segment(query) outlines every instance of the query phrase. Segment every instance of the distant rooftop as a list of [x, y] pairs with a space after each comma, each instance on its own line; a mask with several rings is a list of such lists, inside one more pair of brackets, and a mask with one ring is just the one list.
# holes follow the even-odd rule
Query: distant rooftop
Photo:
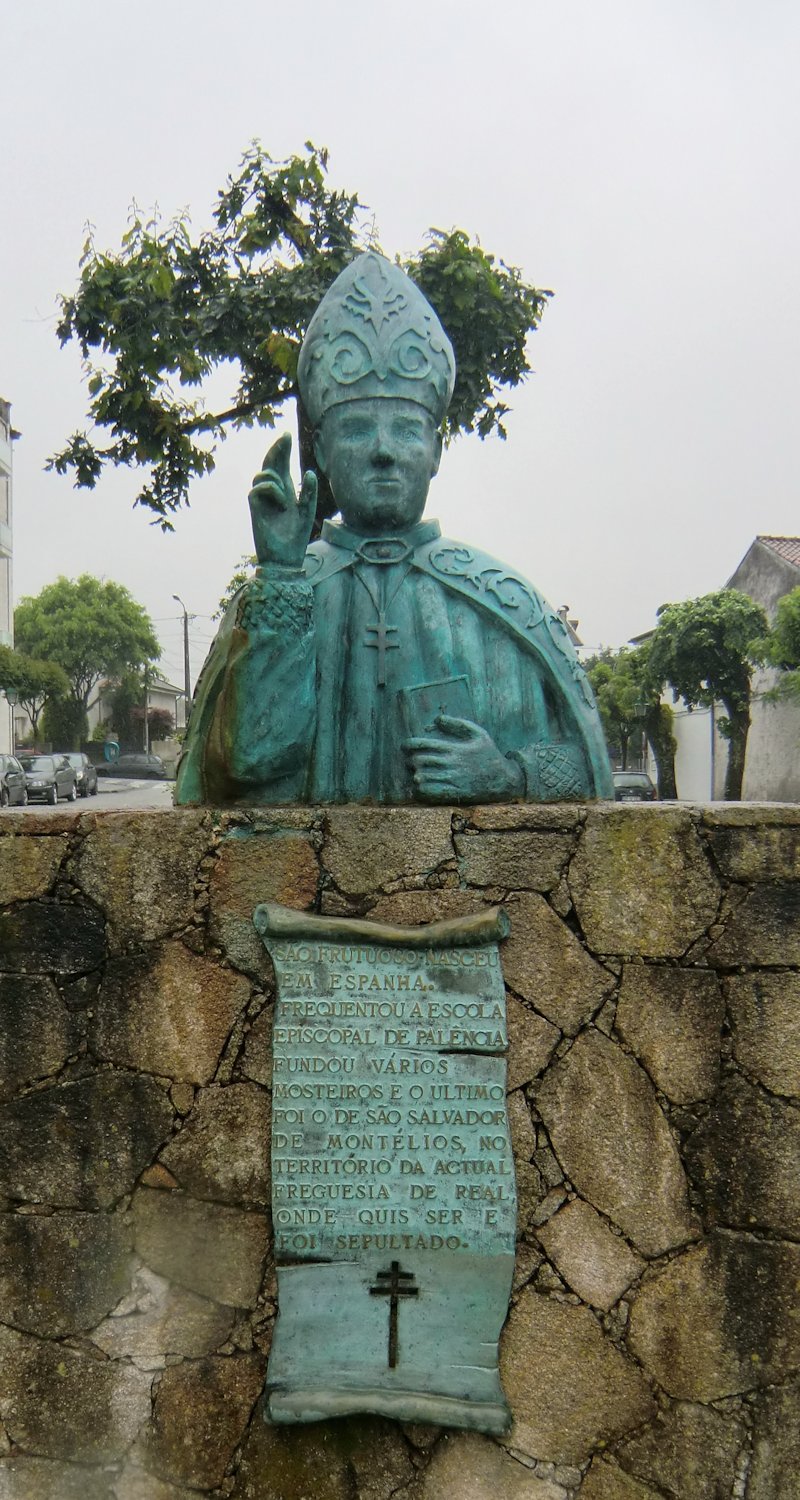
[[800, 537], [782, 536], [758, 535], [755, 540], [769, 547], [785, 560], [797, 567], [800, 568]]

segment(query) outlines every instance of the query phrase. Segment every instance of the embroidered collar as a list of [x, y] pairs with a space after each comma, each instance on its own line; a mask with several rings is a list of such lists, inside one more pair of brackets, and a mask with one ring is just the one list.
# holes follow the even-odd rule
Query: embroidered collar
[[416, 548], [440, 537], [440, 526], [437, 520], [421, 521], [406, 531], [385, 536], [360, 534], [342, 523], [336, 523], [326, 520], [322, 528], [322, 540], [334, 546], [351, 552], [369, 563], [389, 565], [401, 562], [412, 556]]

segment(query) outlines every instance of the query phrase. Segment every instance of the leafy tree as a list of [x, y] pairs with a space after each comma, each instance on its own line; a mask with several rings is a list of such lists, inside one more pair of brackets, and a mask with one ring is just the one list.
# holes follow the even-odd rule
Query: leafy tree
[[0, 686], [16, 690], [18, 701], [26, 711], [31, 722], [33, 742], [37, 739], [41, 714], [48, 702], [65, 697], [69, 691], [69, 682], [62, 668], [55, 663], [27, 657], [8, 647], [0, 646]]
[[15, 611], [15, 638], [21, 651], [60, 666], [69, 680], [69, 700], [75, 704], [74, 715], [58, 727], [70, 727], [70, 744], [79, 745], [90, 697], [102, 677], [119, 675], [158, 658], [160, 649], [147, 613], [122, 585], [83, 574], [75, 581], [62, 577], [43, 588], [37, 596], [23, 598]]
[[249, 555], [245, 554], [240, 559], [239, 563], [227, 584], [212, 618], [220, 618], [224, 613], [239, 589], [252, 577], [252, 573], [258, 561], [255, 554]]
[[764, 658], [772, 665], [780, 669], [781, 675], [776, 685], [766, 696], [774, 701], [787, 698], [800, 700], [800, 585], [778, 601], [775, 622], [764, 643]]
[[611, 751], [617, 751], [622, 769], [627, 769], [629, 745], [632, 737], [641, 731], [641, 713], [637, 714], [638, 685], [631, 671], [631, 652], [624, 648], [618, 651], [606, 648], [586, 663], [587, 672], [594, 692], [607, 742]]
[[729, 741], [724, 794], [726, 800], [739, 800], [741, 796], [750, 716], [752, 667], [763, 657], [763, 643], [768, 627], [763, 609], [743, 594], [731, 589], [724, 589], [696, 599], [662, 606], [658, 612], [658, 624], [649, 644], [649, 672], [672, 687], [674, 699], [683, 698], [690, 708], [721, 702], [726, 713], [716, 721], [722, 735]]
[[[84, 247], [78, 289], [62, 299], [58, 333], [62, 346], [74, 338], [83, 354], [91, 421], [110, 435], [104, 447], [85, 432], [76, 432], [49, 463], [58, 473], [72, 472], [77, 486], [93, 488], [107, 464], [141, 468], [146, 473], [136, 503], [149, 508], [163, 529], [172, 529], [171, 516], [187, 502], [190, 480], [213, 469], [215, 445], [229, 429], [258, 423], [272, 428], [285, 401], [297, 395], [296, 368], [303, 333], [326, 288], [358, 252], [378, 247], [373, 224], [354, 195], [327, 187], [328, 153], [309, 144], [285, 161], [274, 161], [258, 143], [253, 143], [217, 198], [213, 228], [193, 238], [187, 217], [144, 219], [135, 207], [118, 252], [98, 250], [91, 236]], [[530, 370], [525, 342], [540, 320], [549, 293], [526, 284], [519, 270], [505, 265], [460, 231], [431, 230], [422, 250], [400, 262], [433, 304], [453, 343], [459, 368], [453, 400], [444, 425], [446, 437], [472, 430], [504, 436], [502, 388], [516, 386]], [[226, 365], [238, 366], [239, 381], [229, 403], [210, 409], [204, 391], [213, 372]], [[313, 463], [312, 433], [298, 401], [299, 451], [303, 471]], [[321, 485], [317, 524], [335, 509], [327, 485]]]
[[127, 752], [143, 749], [142, 719], [144, 686], [140, 672], [129, 671], [121, 675], [106, 697], [111, 710], [110, 724], [123, 751]]
[[587, 670], [594, 690], [609, 747], [618, 750], [622, 768], [627, 770], [629, 742], [643, 733], [651, 748], [656, 764], [659, 797], [674, 799], [677, 795], [674, 763], [676, 743], [672, 727], [673, 714], [669, 706], [661, 702], [662, 682], [651, 672], [649, 642], [632, 649], [623, 648], [615, 652], [607, 647], [587, 663]]
[[48, 700], [44, 708], [42, 719], [43, 737], [55, 750], [71, 749], [79, 748], [88, 735], [88, 723], [86, 711], [74, 697], [69, 694], [61, 698]]
[[150, 741], [168, 739], [174, 734], [175, 728], [174, 716], [166, 708], [150, 708], [148, 712], [148, 725]]

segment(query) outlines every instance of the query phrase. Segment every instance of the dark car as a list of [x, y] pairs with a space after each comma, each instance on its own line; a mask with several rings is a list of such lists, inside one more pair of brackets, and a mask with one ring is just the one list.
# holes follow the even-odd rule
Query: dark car
[[97, 770], [84, 752], [68, 752], [63, 756], [73, 768], [76, 774], [76, 781], [78, 793], [84, 799], [90, 795], [97, 795]]
[[12, 754], [0, 754], [0, 807], [5, 807], [11, 805], [26, 805], [28, 800], [25, 772], [19, 762]]
[[616, 801], [651, 801], [657, 799], [657, 790], [648, 773], [643, 771], [615, 771], [613, 775], [614, 797]]
[[55, 805], [61, 796], [73, 802], [77, 799], [76, 773], [64, 755], [25, 755], [20, 757], [20, 763], [25, 773], [27, 790], [29, 800], [40, 799]]
[[117, 761], [109, 763], [99, 768], [102, 775], [109, 777], [132, 779], [169, 779], [163, 760], [157, 754], [140, 752], [122, 753]]

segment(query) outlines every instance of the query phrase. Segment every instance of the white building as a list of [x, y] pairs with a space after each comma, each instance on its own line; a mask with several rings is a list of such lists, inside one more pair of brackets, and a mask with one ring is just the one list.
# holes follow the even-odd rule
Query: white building
[[[751, 727], [749, 731], [742, 794], [743, 800], [800, 801], [800, 705], [786, 701], [771, 703], [763, 695], [777, 682], [780, 674], [772, 669], [755, 669], [752, 682]], [[674, 730], [678, 745], [675, 764], [678, 794], [681, 799], [698, 801], [723, 798], [728, 744], [717, 728], [716, 721], [725, 714], [722, 705], [689, 712], [682, 702], [673, 705]], [[757, 536], [725, 586], [745, 594], [763, 607], [769, 620], [773, 624], [779, 599], [800, 585], [800, 537]], [[672, 702], [668, 691], [664, 701]]]

